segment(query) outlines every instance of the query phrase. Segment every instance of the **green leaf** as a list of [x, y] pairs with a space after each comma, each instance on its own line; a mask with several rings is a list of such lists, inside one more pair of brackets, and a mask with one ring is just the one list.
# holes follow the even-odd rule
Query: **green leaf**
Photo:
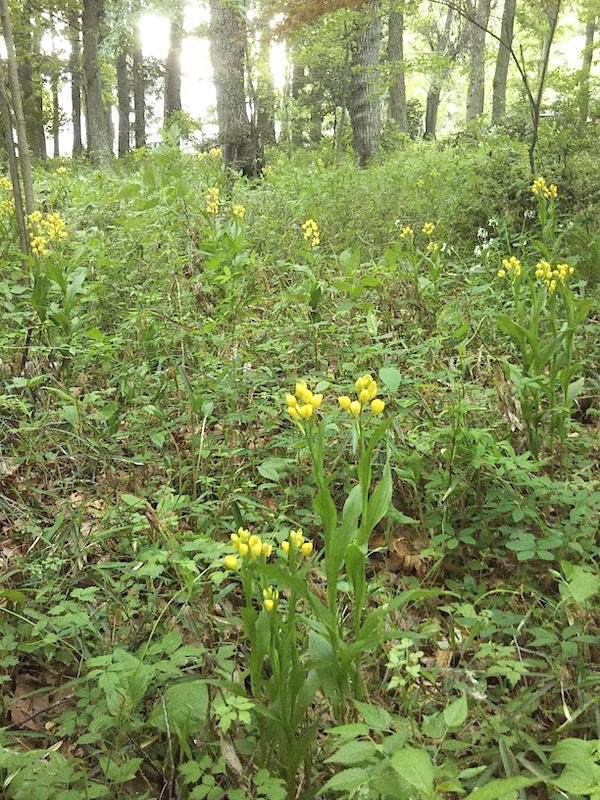
[[288, 459], [275, 457], [273, 458], [269, 458], [262, 462], [258, 467], [258, 471], [260, 475], [268, 480], [279, 482], [285, 475], [286, 471], [290, 466], [292, 462]]
[[393, 719], [389, 712], [380, 706], [372, 705], [359, 701], [355, 701], [355, 705], [358, 712], [361, 717], [371, 730], [378, 732], [391, 729], [393, 723]]
[[178, 738], [182, 740], [199, 732], [203, 729], [206, 722], [209, 701], [207, 684], [201, 680], [193, 680], [174, 684], [165, 691], [163, 701], [159, 701], [151, 713], [149, 722], [160, 730], [166, 731], [167, 720], [171, 730], [175, 732]]
[[391, 765], [401, 778], [415, 788], [425, 796], [432, 796], [434, 791], [434, 770], [433, 765], [429, 756], [424, 750], [408, 747], [397, 751], [391, 758]]
[[350, 742], [341, 746], [332, 756], [325, 760], [325, 763], [350, 764], [358, 764], [370, 759], [377, 751], [376, 745], [371, 741], [363, 741], [359, 740]]
[[358, 542], [359, 546], [367, 546], [371, 533], [375, 527], [386, 515], [389, 509], [392, 498], [392, 486], [391, 469], [388, 461], [385, 466], [383, 471], [382, 480], [379, 482], [368, 501], [367, 508], [366, 521], [361, 527], [361, 536]]
[[448, 728], [457, 728], [461, 726], [467, 718], [468, 710], [468, 704], [465, 694], [450, 704], [443, 712], [443, 719]]
[[566, 398], [567, 404], [570, 404], [580, 395], [584, 388], [585, 384], [585, 379], [582, 377], [577, 380], [569, 384], [566, 393]]
[[350, 791], [356, 789], [369, 783], [369, 774], [365, 769], [359, 768], [350, 768], [338, 773], [328, 780], [326, 784], [322, 787], [322, 792], [328, 791]]
[[391, 394], [395, 394], [400, 386], [402, 378], [400, 371], [395, 367], [384, 367], [379, 370], [379, 377], [381, 381], [386, 387]]
[[577, 603], [582, 605], [600, 590], [600, 575], [591, 572], [577, 565], [573, 570], [570, 578], [568, 582], [568, 588], [573, 599]]
[[142, 758], [136, 758], [130, 759], [118, 765], [112, 758], [106, 757], [99, 757], [100, 766], [109, 781], [113, 783], [120, 784], [133, 780], [143, 760]]
[[516, 793], [525, 788], [542, 782], [543, 778], [534, 778], [532, 779], [519, 776], [494, 780], [484, 786], [477, 789], [467, 796], [466, 800], [502, 800], [515, 797]]

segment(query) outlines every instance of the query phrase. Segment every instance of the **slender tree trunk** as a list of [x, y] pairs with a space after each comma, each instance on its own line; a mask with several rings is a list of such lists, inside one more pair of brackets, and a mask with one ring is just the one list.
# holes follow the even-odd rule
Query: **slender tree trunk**
[[60, 155], [60, 118], [59, 95], [59, 78], [58, 74], [52, 75], [51, 89], [52, 93], [53, 113], [52, 129], [53, 139], [53, 157], [57, 159]]
[[424, 139], [435, 139], [437, 134], [437, 128], [438, 116], [441, 94], [441, 88], [435, 84], [429, 87], [426, 103], [425, 128]]
[[181, 91], [181, 50], [183, 37], [184, 9], [182, 0], [176, 0], [172, 5], [172, 10], [169, 46], [166, 66], [164, 100], [164, 124], [167, 128], [170, 116], [182, 110]]
[[17, 55], [18, 68], [22, 97], [27, 99], [23, 107], [29, 147], [33, 156], [42, 160], [46, 158], [46, 146], [43, 119], [43, 107], [42, 92], [43, 80], [39, 71], [40, 55], [39, 51], [40, 39], [40, 33], [33, 24], [34, 10], [32, 3], [29, 1], [21, 5], [20, 18], [20, 24], [15, 30], [14, 36]]
[[585, 123], [588, 119], [590, 94], [590, 79], [594, 50], [594, 41], [596, 30], [596, 17], [586, 22], [586, 28], [585, 47], [582, 56], [582, 64], [580, 72], [579, 102], [580, 116], [581, 121]]
[[492, 122], [495, 124], [500, 122], [506, 114], [506, 101], [507, 83], [510, 60], [510, 50], [513, 40], [517, 0], [505, 0], [501, 28], [501, 42], [499, 43], [493, 84], [492, 115]]
[[146, 146], [146, 104], [145, 100], [146, 82], [141, 42], [139, 32], [136, 25], [136, 31], [134, 37], [132, 52], [133, 72], [134, 118], [135, 148], [138, 149]]
[[323, 114], [320, 108], [316, 104], [316, 98], [315, 103], [311, 108], [310, 127], [310, 139], [312, 143], [317, 144], [321, 141], [322, 137]]
[[223, 162], [225, 166], [241, 171], [248, 177], [254, 177], [257, 171], [255, 143], [247, 111], [246, 100], [244, 67], [246, 51], [246, 20], [242, 11], [234, 6], [230, 0], [211, 0], [210, 52], [217, 98], [217, 114], [219, 126], [219, 137], [223, 153]]
[[374, 0], [366, 6], [365, 16], [358, 21], [352, 44], [352, 65], [350, 110], [354, 148], [359, 157], [360, 166], [364, 167], [372, 156], [380, 149], [381, 113], [379, 78], [379, 70], [382, 30], [379, 0]]
[[122, 48], [117, 58], [116, 65], [118, 110], [119, 125], [118, 138], [118, 154], [121, 158], [130, 151], [130, 129], [131, 91], [127, 53], [126, 46], [122, 44]]
[[22, 253], [29, 254], [29, 240], [24, 213], [18, 166], [13, 135], [13, 127], [11, 114], [5, 82], [4, 72], [0, 69], [0, 114], [2, 119], [7, 157], [13, 192], [16, 219]]
[[391, 11], [388, 20], [388, 60], [392, 74], [392, 80], [389, 91], [389, 116], [397, 125], [400, 130], [405, 133], [409, 133], [408, 114], [406, 95], [406, 85], [404, 69], [404, 14], [399, 11]]
[[73, 143], [72, 154], [75, 159], [83, 153], [81, 110], [81, 70], [80, 23], [80, 17], [77, 12], [69, 16], [68, 27], [68, 36], [70, 44], [70, 51], [68, 68], [71, 76], [71, 93], [72, 111]]
[[292, 69], [291, 95], [294, 102], [293, 112], [292, 133], [292, 144], [296, 147], [302, 147], [304, 144], [304, 125], [302, 115], [299, 107], [299, 103], [301, 95], [306, 83], [306, 73], [304, 67], [294, 63]]
[[534, 102], [532, 118], [532, 133], [529, 150], [529, 164], [532, 175], [535, 174], [535, 155], [537, 147], [539, 135], [539, 126], [542, 108], [546, 77], [548, 69], [552, 45], [555, 37], [562, 0], [550, 0], [547, 11], [549, 28], [547, 35], [545, 38], [540, 63], [540, 73], [537, 93]]
[[473, 6], [473, 14], [478, 23], [472, 26], [471, 36], [470, 73], [467, 98], [466, 120], [471, 121], [483, 116], [485, 95], [485, 41], [490, 12], [490, 0], [478, 0], [477, 7]]
[[101, 27], [104, 11], [104, 0], [84, 0], [82, 21], [83, 39], [83, 78], [85, 94], [88, 155], [94, 164], [103, 164], [108, 162], [112, 156], [112, 140], [109, 108], [105, 102], [104, 89], [101, 78], [99, 51], [101, 36]]
[[19, 161], [25, 198], [25, 208], [28, 215], [34, 212], [35, 202], [28, 141], [23, 109], [16, 54], [8, 5], [8, 0], [0, 0], [0, 20], [7, 53], [7, 62], [8, 78], [15, 120], [19, 153]]
[[268, 21], [268, 17], [262, 16], [260, 23], [260, 36], [258, 57], [257, 94], [257, 125], [260, 139], [263, 144], [273, 144], [275, 140], [275, 113], [276, 99], [273, 76], [270, 61], [270, 43]]
[[[44, 121], [43, 98], [43, 92], [44, 80], [39, 68], [34, 70], [33, 75], [33, 95], [31, 103], [32, 117], [32, 133], [35, 137], [35, 144], [33, 148], [34, 155], [42, 160], [46, 160], [47, 156], [47, 151]], [[33, 55], [33, 65], [40, 64], [41, 56], [40, 52], [41, 48], [42, 27], [38, 24], [33, 27], [32, 35]]]

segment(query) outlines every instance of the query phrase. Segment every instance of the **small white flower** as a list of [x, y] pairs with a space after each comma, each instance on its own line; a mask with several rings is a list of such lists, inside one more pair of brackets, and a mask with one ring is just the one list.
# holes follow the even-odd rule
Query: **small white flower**
[[474, 250], [474, 255], [479, 258], [481, 256], [482, 252], [481, 246], [477, 245]]

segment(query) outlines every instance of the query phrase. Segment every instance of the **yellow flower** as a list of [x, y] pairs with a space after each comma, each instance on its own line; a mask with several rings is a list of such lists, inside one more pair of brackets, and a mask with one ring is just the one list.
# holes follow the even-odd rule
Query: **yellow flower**
[[218, 213], [219, 209], [219, 201], [220, 191], [218, 187], [209, 187], [206, 192], [205, 196], [206, 204], [206, 212], [214, 217]]
[[285, 395], [285, 399], [287, 406], [290, 407], [294, 408], [298, 406], [297, 400], [295, 396], [289, 393]]
[[250, 546], [250, 555], [253, 560], [257, 559], [262, 553], [262, 544], [259, 539], [258, 542]]
[[314, 412], [314, 407], [309, 403], [304, 405], [299, 408], [299, 413], [302, 418], [306, 420], [310, 419]]
[[285, 540], [281, 542], [281, 548], [286, 555], [288, 555], [290, 546], [289, 540]]
[[369, 386], [368, 386], [367, 390], [369, 394], [369, 399], [372, 400], [377, 396], [377, 383], [373, 380]]
[[265, 610], [269, 613], [273, 611], [277, 603], [279, 596], [279, 592], [272, 587], [267, 587], [269, 588], [263, 589], [263, 606]]
[[[503, 272], [504, 270], [506, 274], [514, 274], [515, 279], [516, 278], [520, 277], [522, 269], [522, 265], [520, 261], [514, 255], [509, 258], [504, 258], [502, 261]], [[503, 275], [498, 277], [504, 277]]]
[[429, 241], [426, 248], [427, 252], [432, 253], [434, 253], [438, 252], [439, 248], [439, 243], [437, 242]]
[[232, 214], [240, 219], [242, 219], [245, 215], [246, 210], [244, 206], [240, 204], [234, 204], [232, 207]]
[[269, 613], [273, 611], [274, 609], [274, 601], [270, 598], [265, 598], [263, 602], [264, 609]]
[[267, 559], [271, 556], [272, 552], [272, 545], [269, 543], [264, 543], [262, 546], [262, 555]]
[[301, 418], [298, 409], [295, 407], [289, 407], [288, 405], [287, 410], [290, 416], [294, 421], [298, 421]]
[[423, 227], [422, 230], [423, 234], [424, 234], [430, 238], [432, 237], [435, 231], [435, 225], [431, 222], [426, 222]]
[[321, 394], [317, 394], [313, 395], [310, 402], [314, 409], [316, 410], [320, 408], [322, 404], [323, 400], [323, 395]]
[[356, 418], [360, 415], [361, 409], [361, 403], [358, 401], [352, 401], [350, 404], [349, 410], [352, 415]]
[[371, 403], [371, 410], [374, 415], [378, 415], [382, 413], [385, 407], [385, 402], [380, 399], [374, 399]]
[[313, 545], [312, 541], [307, 541], [302, 544], [300, 549], [302, 554], [305, 558], [309, 557], [313, 551]]
[[298, 399], [301, 399], [302, 392], [303, 392], [307, 389], [307, 385], [305, 381], [299, 381], [301, 382], [296, 383], [295, 390], [295, 394]]
[[408, 238], [413, 236], [413, 229], [409, 226], [404, 226], [401, 231], [400, 236], [401, 240], [405, 240]]
[[305, 388], [305, 389], [301, 390], [299, 394], [299, 399], [305, 404], [311, 403], [313, 397], [313, 393], [309, 389]]
[[302, 226], [303, 234], [305, 239], [310, 245], [313, 248], [320, 244], [320, 235], [317, 223], [313, 219], [308, 219]]
[[238, 559], [232, 555], [227, 555], [224, 560], [225, 568], [232, 570], [237, 570], [239, 565]]
[[249, 546], [245, 542], [241, 542], [238, 546], [238, 551], [240, 555], [240, 556], [245, 557], [248, 555], [249, 551]]
[[367, 403], [370, 399], [370, 395], [369, 390], [365, 388], [360, 391], [359, 396], [359, 401], [363, 404]]
[[498, 269], [497, 275], [499, 278], [503, 278], [506, 276], [506, 272], [504, 269], [500, 269], [499, 271]]
[[339, 397], [338, 398], [338, 402], [340, 406], [343, 410], [348, 411], [352, 402], [350, 397], [346, 396], [341, 396]]

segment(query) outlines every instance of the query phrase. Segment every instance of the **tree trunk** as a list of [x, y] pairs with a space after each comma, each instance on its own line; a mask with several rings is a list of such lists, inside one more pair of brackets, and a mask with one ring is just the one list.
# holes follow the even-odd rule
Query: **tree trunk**
[[310, 139], [312, 143], [317, 144], [321, 141], [322, 137], [323, 114], [321, 110], [317, 105], [313, 105], [311, 109], [310, 126]]
[[350, 109], [354, 148], [358, 155], [361, 167], [365, 166], [371, 157], [378, 151], [380, 146], [381, 120], [379, 70], [382, 29], [379, 0], [370, 2], [363, 18], [358, 21], [352, 44], [352, 63]]
[[255, 176], [257, 170], [255, 144], [247, 111], [246, 100], [244, 67], [246, 51], [246, 20], [243, 12], [232, 5], [231, 0], [211, 0], [210, 53], [217, 99], [217, 113], [219, 128], [219, 138], [222, 148], [224, 165], [243, 172], [248, 177]]
[[99, 46], [101, 38], [101, 27], [104, 10], [104, 0], [84, 0], [83, 5], [82, 27], [83, 33], [83, 79], [85, 95], [87, 142], [89, 156], [94, 164], [106, 164], [112, 157], [112, 142], [110, 118], [110, 111], [105, 101], [103, 83], [102, 85], [99, 52]]
[[580, 72], [579, 104], [580, 118], [583, 123], [587, 122], [589, 111], [590, 89], [590, 79], [594, 50], [594, 40], [596, 29], [596, 19], [594, 18], [586, 22], [586, 28], [585, 47], [582, 56], [582, 64]]
[[257, 74], [257, 123], [260, 141], [264, 144], [275, 144], [275, 113], [276, 99], [273, 76], [270, 61], [270, 43], [268, 17], [262, 17], [260, 23], [260, 35]]
[[182, 110], [181, 91], [181, 51], [183, 36], [184, 9], [182, 0], [177, 0], [173, 4], [171, 21], [169, 47], [166, 65], [164, 100], [164, 126], [167, 127], [170, 116]]
[[517, 0], [505, 0], [501, 30], [501, 43], [499, 43], [493, 85], [492, 118], [494, 124], [499, 123], [504, 117], [506, 113], [506, 102], [507, 82], [510, 59], [510, 50], [513, 40]]
[[34, 212], [35, 202], [28, 141], [22, 102], [21, 90], [19, 80], [17, 61], [8, 4], [8, 0], [0, 0], [0, 21], [7, 53], [7, 60], [8, 78], [15, 120], [19, 153], [19, 161], [25, 198], [25, 208], [28, 215]]
[[293, 111], [292, 134], [292, 144], [296, 147], [302, 147], [304, 144], [304, 125], [299, 105], [301, 95], [306, 83], [306, 73], [304, 67], [294, 63], [292, 69], [291, 95], [294, 102]]
[[478, 24], [472, 24], [471, 39], [470, 71], [467, 100], [466, 118], [468, 122], [476, 119], [482, 116], [484, 110], [485, 88], [485, 41], [490, 12], [491, 0], [478, 0], [477, 7], [473, 4], [471, 13]]
[[27, 101], [24, 107], [25, 122], [29, 146], [33, 156], [43, 160], [47, 157], [43, 115], [43, 104], [42, 93], [43, 79], [39, 71], [40, 55], [39, 49], [40, 43], [40, 31], [35, 29], [33, 21], [34, 11], [31, 1], [22, 5], [20, 24], [16, 30], [14, 37], [18, 56], [18, 65], [19, 79], [22, 95]]
[[70, 51], [68, 68], [71, 76], [72, 125], [73, 127], [73, 141], [72, 154], [75, 159], [83, 153], [81, 114], [81, 66], [80, 61], [81, 57], [80, 38], [80, 18], [78, 12], [69, 16], [68, 27], [68, 36], [70, 44]]
[[428, 91], [426, 104], [425, 127], [424, 139], [435, 139], [437, 131], [438, 112], [440, 103], [441, 91], [440, 87], [436, 85], [432, 85]]
[[146, 104], [145, 100], [146, 82], [141, 42], [137, 26], [132, 49], [133, 75], [134, 115], [134, 131], [135, 145], [136, 149], [142, 148], [146, 146]]
[[388, 20], [388, 61], [392, 74], [392, 78], [389, 91], [389, 116], [397, 125], [400, 130], [405, 133], [409, 133], [408, 112], [406, 98], [406, 86], [404, 68], [404, 14], [399, 11], [391, 11]]
[[13, 125], [6, 87], [3, 68], [0, 72], [0, 113], [3, 125], [7, 157], [12, 186], [16, 219], [22, 253], [29, 254], [29, 238], [25, 219], [18, 166], [13, 135]]
[[53, 138], [53, 157], [57, 159], [60, 155], [60, 118], [59, 95], [59, 78], [58, 73], [52, 76], [51, 86], [53, 110], [52, 130]]
[[544, 40], [540, 65], [540, 72], [538, 88], [533, 104], [532, 115], [532, 133], [528, 155], [531, 174], [535, 175], [535, 155], [537, 147], [539, 135], [539, 126], [542, 108], [545, 84], [550, 58], [551, 49], [557, 29], [562, 0], [552, 0], [548, 3], [547, 12], [549, 29], [547, 35]]
[[125, 44], [123, 44], [116, 61], [117, 90], [119, 127], [118, 136], [118, 154], [121, 158], [130, 151], [130, 128], [131, 93], [127, 52]]

